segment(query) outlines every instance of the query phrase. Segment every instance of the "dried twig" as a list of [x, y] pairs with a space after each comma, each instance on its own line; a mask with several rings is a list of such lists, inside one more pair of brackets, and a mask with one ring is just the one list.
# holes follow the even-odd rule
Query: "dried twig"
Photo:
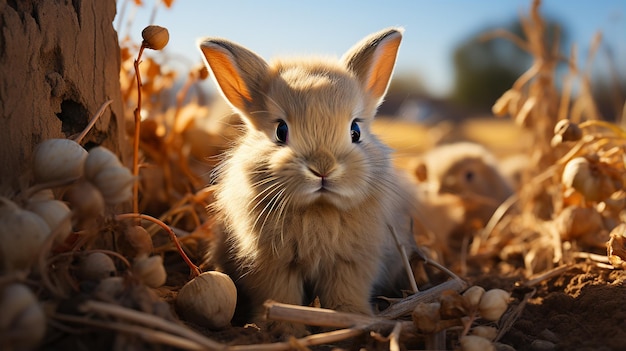
[[523, 299], [518, 306], [515, 307], [510, 313], [505, 316], [507, 317], [502, 318], [501, 325], [498, 331], [498, 333], [494, 341], [500, 340], [509, 330], [522, 313], [529, 299], [533, 297], [537, 290], [533, 289], [532, 291], [525, 294]]
[[157, 343], [167, 345], [186, 350], [212, 350], [225, 349], [222, 345], [218, 348], [212, 348], [197, 342], [193, 340], [159, 331], [154, 330], [144, 327], [126, 323], [94, 320], [86, 317], [60, 314], [54, 314], [51, 318], [61, 321], [76, 323], [83, 325], [106, 329], [114, 330], [118, 332], [132, 334], [140, 337], [146, 341], [152, 343]]
[[377, 315], [377, 317], [388, 319], [394, 319], [411, 313], [417, 304], [422, 303], [426, 303], [436, 301], [444, 291], [450, 290], [461, 291], [467, 288], [468, 284], [464, 281], [460, 279], [453, 279], [447, 281], [432, 288], [409, 296], [392, 305], [388, 308]]
[[86, 135], [92, 128], [101, 116], [106, 108], [107, 107], [113, 102], [113, 100], [109, 100], [104, 103], [101, 106], [94, 116], [80, 134], [76, 137], [74, 141], [79, 144]]
[[400, 242], [394, 227], [391, 225], [387, 225], [395, 241], [398, 250], [401, 255], [406, 272], [413, 292], [419, 292], [411, 266], [404, 247]]
[[129, 213], [127, 214], [120, 214], [115, 217], [119, 220], [131, 218], [144, 219], [152, 222], [162, 227], [169, 235], [171, 240], [175, 245], [180, 255], [189, 267], [191, 271], [192, 277], [197, 277], [201, 272], [199, 268], [191, 261], [184, 251], [177, 236], [169, 226], [161, 221], [153, 217], [143, 214]]
[[393, 329], [389, 336], [389, 350], [392, 351], [399, 351], [401, 350], [400, 343], [399, 341], [402, 330], [402, 323], [396, 323], [396, 324]]
[[78, 307], [80, 311], [87, 313], [94, 313], [111, 316], [141, 324], [152, 328], [156, 328], [171, 333], [176, 334], [202, 346], [209, 349], [224, 349], [223, 345], [205, 337], [204, 336], [174, 322], [166, 320], [150, 314], [130, 309], [120, 306], [112, 304], [94, 301], [88, 301]]
[[[146, 46], [145, 41], [143, 41], [136, 59], [134, 62], [135, 73], [137, 85], [137, 106], [134, 111], [134, 124], [133, 149], [133, 164], [132, 173], [135, 178], [137, 178], [139, 174], [139, 152], [140, 136], [141, 116], [140, 116], [142, 101], [142, 82], [139, 67], [141, 57]], [[133, 213], [139, 213], [138, 203], [139, 191], [139, 184], [136, 180], [133, 184]]]
[[353, 313], [341, 312], [328, 309], [286, 304], [270, 300], [265, 302], [266, 314], [267, 319], [278, 321], [286, 321], [316, 326], [345, 328], [349, 327], [370, 328], [376, 327], [391, 328], [395, 326], [395, 322], [382, 318], [374, 317]]
[[359, 335], [363, 333], [363, 330], [355, 328], [350, 328], [348, 329], [344, 329], [312, 335], [297, 339], [291, 339], [290, 341], [266, 344], [242, 345], [230, 346], [225, 349], [228, 351], [270, 351], [293, 350], [295, 345], [299, 348], [303, 348], [316, 345], [326, 344], [348, 339]]

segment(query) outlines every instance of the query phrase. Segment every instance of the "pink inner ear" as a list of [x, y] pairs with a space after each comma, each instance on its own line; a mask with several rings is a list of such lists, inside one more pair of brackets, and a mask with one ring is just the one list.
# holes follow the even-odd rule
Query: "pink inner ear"
[[385, 93], [394, 67], [398, 48], [402, 37], [398, 35], [386, 39], [382, 42], [379, 45], [375, 52], [375, 56], [373, 58], [373, 63], [368, 76], [368, 80], [366, 85], [367, 89], [372, 95], [382, 98]]
[[231, 55], [222, 51], [222, 50], [204, 46], [202, 50], [213, 74], [223, 94], [232, 105], [239, 109], [244, 109], [246, 103], [252, 100], [251, 95], [245, 83], [233, 61]]

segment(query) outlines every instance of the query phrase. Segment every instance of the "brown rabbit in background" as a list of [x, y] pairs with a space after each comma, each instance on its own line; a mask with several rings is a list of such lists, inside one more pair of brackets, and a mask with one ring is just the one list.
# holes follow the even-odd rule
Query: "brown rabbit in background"
[[[292, 304], [307, 304], [318, 295], [322, 307], [365, 314], [372, 314], [371, 294], [390, 293], [399, 294], [401, 288], [409, 288], [402, 262], [389, 226], [393, 226], [407, 251], [415, 247], [410, 227], [410, 217], [413, 195], [408, 183], [392, 168], [390, 150], [371, 134], [370, 126], [389, 84], [403, 30], [391, 28], [371, 35], [355, 46], [339, 60], [319, 59], [278, 60], [269, 64], [256, 54], [234, 43], [221, 39], [209, 38], [201, 41], [200, 46], [208, 67], [222, 94], [244, 120], [244, 133], [216, 171], [215, 200], [214, 208], [223, 226], [223, 236], [217, 239], [208, 257], [212, 264], [232, 277], [239, 289], [240, 303], [238, 313], [249, 312], [253, 321], [262, 321], [263, 302], [269, 299]], [[302, 334], [305, 327], [281, 323], [270, 325], [275, 331]]]

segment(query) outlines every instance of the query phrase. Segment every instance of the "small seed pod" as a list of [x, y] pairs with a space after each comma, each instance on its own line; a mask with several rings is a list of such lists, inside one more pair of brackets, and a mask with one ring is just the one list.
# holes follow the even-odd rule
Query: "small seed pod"
[[78, 268], [78, 275], [81, 279], [95, 281], [99, 281], [106, 278], [116, 276], [116, 269], [113, 260], [106, 254], [99, 252], [94, 252], [89, 254], [80, 261]]
[[169, 40], [169, 33], [166, 28], [155, 25], [149, 25], [143, 29], [142, 33], [143, 43], [144, 46], [150, 49], [156, 50], [160, 50], [164, 48], [167, 44]]
[[0, 293], [0, 328], [0, 333], [3, 337], [2, 342], [3, 349], [14, 350], [35, 350], [44, 337], [46, 329], [46, 317], [35, 296], [29, 288], [22, 284], [18, 283], [14, 283], [3, 288]]
[[579, 141], [582, 137], [582, 131], [578, 125], [579, 124], [573, 123], [569, 119], [564, 119], [557, 122], [555, 126], [554, 131], [555, 136], [560, 134], [561, 140], [565, 142], [570, 141]]
[[237, 293], [235, 285], [228, 275], [214, 271], [210, 271], [201, 274], [184, 285], [179, 292], [175, 301], [176, 311], [186, 320], [211, 329], [221, 329], [229, 326], [235, 310], [237, 299]]
[[104, 199], [101, 193], [94, 185], [87, 181], [83, 180], [71, 186], [65, 193], [64, 198], [70, 205], [73, 210], [79, 226], [85, 226], [89, 223], [93, 223], [97, 218], [103, 216], [105, 206]]
[[466, 290], [462, 295], [463, 297], [466, 301], [469, 307], [473, 309], [478, 308], [481, 298], [485, 292], [485, 289], [479, 286], [472, 286]]
[[479, 307], [479, 312], [482, 317], [488, 320], [493, 321], [498, 321], [502, 315], [508, 307], [508, 301], [511, 294], [501, 289], [492, 289], [485, 292], [482, 296], [480, 300]]
[[[152, 253], [153, 249], [153, 244], [151, 236], [146, 229], [141, 226], [131, 226], [126, 228], [124, 232], [124, 238], [130, 249], [124, 251], [125, 255], [131, 256], [136, 258], [144, 256], [147, 256]], [[127, 254], [126, 251], [131, 251]]]
[[45, 183], [66, 180], [79, 177], [83, 175], [83, 166], [87, 155], [87, 151], [77, 143], [68, 139], [48, 139], [40, 143], [36, 148], [33, 155], [33, 172], [36, 183]]
[[413, 323], [418, 331], [429, 334], [437, 331], [438, 324], [441, 318], [440, 313], [441, 304], [438, 302], [434, 302], [430, 303], [419, 303], [414, 309], [412, 313], [412, 317]]
[[496, 349], [492, 342], [485, 338], [480, 336], [472, 335], [467, 335], [460, 338], [461, 351], [496, 351]]
[[98, 146], [90, 150], [87, 157], [85, 161], [84, 168], [85, 178], [90, 181], [96, 178], [97, 175], [106, 169], [114, 168], [123, 166], [117, 156], [113, 152], [108, 149], [104, 147]]
[[439, 299], [439, 302], [441, 306], [439, 312], [441, 319], [451, 319], [460, 318], [464, 316], [468, 315], [469, 306], [463, 296], [462, 296], [456, 291], [453, 290], [443, 291]]
[[152, 256], [148, 257], [142, 256], [144, 257], [139, 257], [134, 260], [132, 270], [133, 274], [142, 282], [146, 285], [152, 288], [157, 288], [165, 284], [167, 278], [167, 274], [164, 267], [162, 257], [160, 256]]
[[29, 210], [40, 216], [48, 225], [51, 231], [59, 231], [55, 238], [55, 243], [59, 244], [64, 242], [72, 231], [71, 218], [71, 211], [67, 205], [63, 202], [58, 200], [48, 200], [44, 201], [30, 201], [26, 207]]
[[572, 206], [568, 206], [560, 212], [553, 222], [562, 240], [568, 240], [577, 239], [587, 235], [599, 232], [604, 229], [604, 224], [602, 215], [594, 208]]
[[45, 220], [38, 215], [30, 211], [24, 210], [9, 200], [0, 197], [0, 271], [9, 271], [23, 269], [28, 269], [36, 259], [40, 253], [42, 245], [50, 233], [50, 229]]
[[115, 205], [130, 199], [132, 195], [132, 189], [134, 178], [129, 170], [122, 166], [104, 169], [100, 172], [91, 180], [95, 186], [99, 189], [103, 196], [105, 203], [111, 205]]

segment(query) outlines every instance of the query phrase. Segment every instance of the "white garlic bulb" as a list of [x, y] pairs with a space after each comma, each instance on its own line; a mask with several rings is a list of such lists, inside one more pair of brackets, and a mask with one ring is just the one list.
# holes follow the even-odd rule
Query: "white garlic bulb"
[[59, 230], [59, 234], [55, 237], [55, 243], [58, 244], [63, 243], [72, 231], [71, 218], [71, 211], [67, 205], [64, 202], [56, 200], [46, 200], [44, 201], [29, 201], [26, 208], [40, 216], [48, 225], [51, 231], [55, 230]]
[[57, 181], [68, 180], [79, 177], [83, 175], [83, 166], [88, 154], [86, 150], [79, 144], [69, 139], [47, 139], [42, 142], [35, 148], [33, 156], [33, 172], [36, 183], [45, 183]]
[[506, 310], [508, 306], [510, 295], [511, 294], [501, 289], [492, 289], [485, 292], [482, 296], [480, 300], [479, 307], [479, 312], [482, 317], [488, 320], [493, 321], [498, 321], [502, 315]]
[[167, 274], [164, 267], [162, 257], [160, 256], [140, 256], [135, 259], [133, 263], [132, 272], [136, 276], [146, 285], [153, 288], [157, 288], [165, 284], [167, 278]]
[[462, 295], [463, 297], [471, 308], [477, 308], [479, 304], [480, 300], [482, 296], [485, 292], [485, 289], [479, 286], [472, 286], [466, 290]]
[[479, 336], [473, 335], [467, 335], [460, 338], [461, 351], [496, 351], [495, 347], [491, 341], [485, 338]]
[[9, 271], [23, 269], [28, 269], [37, 258], [40, 253], [42, 245], [50, 233], [50, 228], [43, 218], [33, 212], [22, 209], [14, 203], [4, 198], [0, 198], [0, 271]]
[[201, 274], [184, 285], [179, 292], [175, 301], [176, 311], [186, 320], [211, 329], [221, 329], [229, 326], [234, 313], [237, 301], [237, 291], [235, 285], [228, 275], [215, 271], [209, 271]]
[[110, 205], [114, 205], [129, 200], [132, 195], [132, 189], [134, 178], [128, 169], [120, 165], [117, 167], [103, 169], [91, 180], [96, 187], [100, 190], [106, 203]]
[[11, 337], [2, 338], [2, 346], [10, 350], [28, 350], [35, 349], [42, 340], [45, 335], [46, 327], [46, 317], [42, 309], [35, 296], [29, 288], [20, 283], [14, 283], [4, 287], [0, 291], [0, 326], [0, 335]]
[[89, 180], [93, 179], [101, 172], [106, 169], [119, 167], [123, 167], [123, 166], [118, 158], [113, 152], [106, 148], [101, 146], [90, 149], [84, 165], [85, 178]]
[[563, 185], [574, 189], [580, 193], [589, 201], [601, 201], [610, 197], [622, 185], [612, 179], [600, 169], [601, 165], [590, 161], [584, 157], [577, 157], [570, 160], [565, 166], [562, 175], [561, 181]]

